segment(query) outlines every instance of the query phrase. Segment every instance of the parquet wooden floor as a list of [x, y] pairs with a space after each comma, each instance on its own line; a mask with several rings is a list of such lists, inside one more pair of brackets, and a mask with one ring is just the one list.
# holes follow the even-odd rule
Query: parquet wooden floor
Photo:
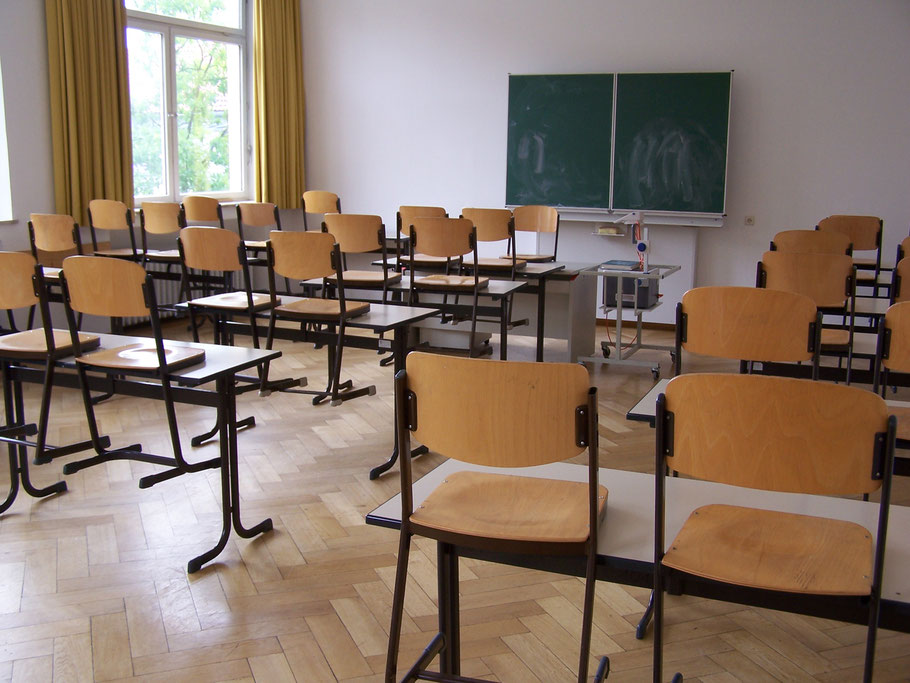
[[[308, 396], [244, 394], [239, 401], [239, 415], [256, 415], [257, 427], [239, 433], [243, 519], [249, 524], [271, 515], [276, 529], [249, 542], [234, 536], [218, 559], [191, 577], [185, 573], [186, 560], [213, 544], [221, 527], [217, 474], [195, 473], [139, 491], [136, 480], [155, 466], [120, 461], [67, 476], [68, 492], [42, 501], [23, 495], [0, 520], [0, 681], [373, 681], [382, 679], [397, 539], [396, 532], [364, 525], [364, 514], [397, 492], [397, 469], [377, 481], [368, 481], [368, 469], [386, 458], [392, 447], [391, 370], [379, 366], [374, 352], [346, 350], [343, 372], [357, 383], [376, 383], [378, 393], [337, 407], [310, 405]], [[699, 599], [669, 597], [666, 669], [681, 668], [700, 681], [859, 681], [864, 628]], [[577, 649], [582, 583], [576, 579], [471, 561], [462, 561], [463, 673], [500, 681], [572, 681]], [[653, 433], [647, 426], [625, 421], [625, 412], [651, 384], [650, 372], [602, 365], [591, 372], [600, 390], [601, 464], [644, 472], [652, 469]], [[614, 681], [650, 681], [650, 639], [636, 641], [633, 632], [649, 591], [602, 583], [597, 589], [593, 652], [611, 655]], [[413, 661], [435, 626], [435, 552], [431, 544], [418, 542], [413, 552], [401, 662]], [[169, 452], [160, 403], [115, 397], [98, 407], [103, 432], [117, 445], [141, 441], [148, 451]], [[876, 681], [910, 680], [910, 636], [880, 632]], [[324, 381], [324, 352], [303, 344], [284, 344], [284, 357], [273, 365], [273, 377], [306, 374], [312, 387]], [[66, 443], [85, 436], [81, 404], [76, 391], [58, 390], [53, 401], [52, 443]], [[212, 410], [183, 406], [177, 415], [191, 458], [211, 457], [216, 445], [189, 450], [189, 436], [211, 426]], [[65, 458], [32, 470], [41, 485], [59, 480]], [[511, 338], [511, 358], [531, 358], [530, 340]], [[440, 463], [432, 454], [414, 460], [418, 476]], [[910, 505], [910, 485], [898, 481], [895, 502]], [[36, 415], [37, 387], [28, 387], [29, 415]], [[686, 367], [716, 369], [718, 365], [695, 360]], [[185, 334], [181, 325], [171, 325], [171, 335]], [[7, 480], [5, 455], [0, 480]], [[660, 361], [669, 374], [667, 354]]]

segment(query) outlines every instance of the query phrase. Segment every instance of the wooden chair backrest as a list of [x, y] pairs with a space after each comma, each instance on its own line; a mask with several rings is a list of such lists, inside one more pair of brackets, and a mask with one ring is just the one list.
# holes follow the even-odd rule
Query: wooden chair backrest
[[141, 206], [143, 217], [143, 229], [147, 232], [153, 234], [169, 234], [178, 232], [182, 228], [181, 207], [177, 202], [142, 202]]
[[471, 220], [477, 231], [477, 239], [481, 242], [491, 242], [509, 239], [511, 235], [512, 219], [512, 214], [509, 209], [463, 208], [462, 217]]
[[530, 466], [563, 460], [580, 454], [586, 447], [576, 444], [576, 408], [586, 405], [590, 382], [587, 372], [580, 364], [560, 363], [542, 363], [460, 358], [443, 355], [415, 352], [408, 355], [406, 365], [408, 389], [416, 396], [416, 428], [412, 433], [420, 443], [445, 456], [476, 464], [504, 467]]
[[333, 234], [311, 231], [307, 232], [293, 231], [271, 231], [269, 237], [270, 248], [272, 253], [274, 272], [284, 277], [301, 280], [329, 277], [337, 273], [332, 262], [335, 240]]
[[205, 196], [194, 195], [185, 197], [183, 201], [184, 215], [187, 222], [201, 221], [210, 222], [220, 222], [219, 211], [220, 203], [218, 199]]
[[551, 233], [556, 232], [558, 226], [559, 218], [557, 210], [553, 207], [541, 205], [527, 205], [518, 207], [513, 210], [514, 220], [514, 227], [516, 231], [521, 231], [542, 232]]
[[52, 252], [76, 249], [78, 245], [74, 237], [75, 222], [72, 216], [61, 214], [42, 214], [34, 213], [29, 215], [33, 229], [35, 246], [38, 250]]
[[756, 375], [696, 374], [674, 377], [666, 387], [666, 408], [672, 414], [672, 456], [666, 458], [666, 464], [672, 470], [701, 479], [757, 489], [829, 495], [856, 495], [877, 490], [882, 480], [872, 478], [874, 455], [878, 435], [887, 432], [888, 411], [884, 400], [870, 391], [848, 386], [810, 380]]
[[338, 195], [333, 192], [312, 190], [304, 192], [302, 196], [303, 204], [303, 210], [308, 213], [320, 213], [325, 214], [340, 213], [340, 201]]
[[0, 255], [0, 309], [11, 310], [31, 306], [38, 303], [38, 298], [34, 292], [32, 277], [35, 273], [35, 260], [31, 254], [23, 252], [10, 252], [2, 251]]
[[892, 293], [893, 297], [893, 303], [896, 303], [910, 300], [910, 258], [906, 257], [900, 260], [895, 267], [893, 276], [897, 284]]
[[146, 281], [146, 272], [140, 264], [122, 259], [93, 256], [72, 256], [63, 261], [63, 275], [69, 295], [71, 308], [76, 312], [107, 317], [144, 317], [150, 315], [143, 292], [143, 285]]
[[91, 226], [96, 229], [111, 230], [126, 230], [130, 228], [129, 217], [129, 210], [125, 203], [115, 200], [96, 199], [90, 201], [88, 207], [89, 217]]
[[888, 309], [885, 315], [885, 328], [890, 331], [890, 337], [887, 358], [882, 358], [882, 365], [890, 370], [898, 372], [910, 372], [910, 300], [892, 304]]
[[240, 238], [237, 233], [223, 228], [193, 226], [182, 229], [178, 235], [185, 265], [190, 268], [209, 271], [235, 272], [243, 269], [239, 256]]
[[779, 251], [815, 253], [850, 254], [852, 250], [849, 236], [843, 233], [832, 231], [810, 230], [788, 230], [776, 233], [772, 241], [773, 249]]
[[404, 234], [408, 234], [409, 227], [417, 217], [446, 217], [447, 213], [446, 209], [442, 207], [430, 206], [400, 206], [397, 213], [398, 227]]
[[237, 204], [238, 218], [244, 225], [248, 225], [254, 227], [269, 227], [277, 225], [276, 215], [277, 209], [276, 204], [261, 202], [242, 202]]
[[432, 256], [441, 257], [457, 257], [473, 252], [472, 237], [475, 231], [472, 222], [465, 218], [425, 217], [415, 217], [411, 224], [411, 247], [413, 251]]
[[324, 225], [327, 232], [332, 235], [343, 253], [365, 253], [380, 249], [383, 245], [380, 236], [382, 229], [382, 218], [376, 215], [330, 213], [325, 215]]
[[845, 234], [849, 237], [855, 251], [874, 250], [879, 248], [881, 241], [882, 220], [878, 217], [874, 216], [844, 215], [833, 215], [821, 220], [818, 224], [818, 230], [823, 231], [829, 230]]
[[681, 303], [681, 312], [686, 315], [684, 350], [714, 357], [742, 360], [757, 360], [773, 362], [794, 362], [812, 360], [813, 353], [810, 349], [810, 330], [817, 317], [816, 303], [807, 296], [791, 292], [745, 287], [710, 286], [691, 289], [684, 294]]
[[901, 241], [898, 246], [896, 263], [898, 262], [910, 254], [910, 235]]
[[768, 289], [787, 291], [802, 294], [812, 299], [819, 308], [835, 308], [844, 306], [848, 296], [847, 291], [848, 284], [853, 272], [853, 262], [851, 257], [839, 254], [828, 254], [768, 251], [762, 257], [762, 265], [766, 278], [764, 286]]

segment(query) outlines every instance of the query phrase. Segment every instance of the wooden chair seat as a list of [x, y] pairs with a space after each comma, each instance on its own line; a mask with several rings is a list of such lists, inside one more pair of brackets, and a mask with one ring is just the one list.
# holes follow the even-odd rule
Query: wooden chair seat
[[[510, 256], [507, 261], [504, 257], [494, 258], [484, 258], [478, 258], [478, 263], [481, 268], [493, 269], [506, 271], [511, 270], [512, 265]], [[515, 268], [520, 270], [526, 267], [528, 261], [521, 259], [516, 259]], [[463, 265], [466, 267], [473, 267], [474, 263], [472, 258], [469, 256], [464, 259]]]
[[[122, 369], [126, 371], [152, 371], [160, 369], [155, 341], [151, 338], [146, 342], [141, 342], [95, 352], [88, 355], [78, 357], [76, 362], [89, 366]], [[205, 349], [179, 345], [174, 345], [164, 340], [164, 350], [169, 369], [173, 370], [203, 362], [205, 358]]]
[[[206, 308], [212, 308], [236, 311], [246, 311], [248, 308], [248, 302], [246, 293], [242, 291], [237, 291], [218, 294], [205, 297], [196, 298], [187, 303], [191, 306]], [[269, 308], [271, 304], [270, 295], [263, 293], [252, 293], [253, 306], [253, 310], [261, 310]]]
[[[136, 255], [132, 248], [115, 248], [113, 249], [96, 250], [92, 253], [97, 256], [102, 256], [120, 258], [132, 258]], [[143, 252], [136, 252], [141, 256]]]
[[[0, 355], [11, 358], [34, 359], [45, 359], [48, 352], [44, 329], [33, 329], [10, 334], [0, 337]], [[71, 353], [72, 345], [71, 337], [68, 330], [52, 329], [55, 349], [60, 357]], [[90, 349], [95, 348], [100, 344], [100, 339], [97, 335], [80, 332], [79, 337], [81, 345]]]
[[179, 263], [180, 261], [180, 255], [178, 249], [174, 249], [170, 250], [150, 250], [145, 253], [146, 259], [152, 261], [170, 262]]
[[694, 510], [664, 556], [663, 564], [686, 573], [742, 586], [788, 592], [827, 595], [869, 595], [873, 571], [873, 540], [870, 533], [860, 525], [843, 521], [751, 508], [723, 505], [709, 505]]
[[833, 329], [828, 329], [826, 328], [821, 330], [821, 343], [823, 347], [845, 347], [849, 345], [850, 335], [849, 330]]
[[[401, 282], [401, 274], [396, 272], [389, 272], [386, 278], [382, 271], [352, 270], [344, 270], [343, 277], [346, 286], [368, 285], [373, 286], [380, 285], [384, 283], [391, 284]], [[337, 281], [337, 276], [331, 276], [327, 278], [331, 283]]]
[[[433, 256], [425, 254], [417, 253], [413, 257], [413, 264], [415, 267], [424, 266], [435, 266], [445, 265], [449, 259], [448, 257], [440, 256]], [[412, 259], [403, 257], [402, 262], [407, 265], [411, 265]]]
[[[465, 471], [452, 474], [432, 492], [410, 517], [411, 523], [424, 529], [480, 537], [534, 543], [584, 543], [589, 534], [588, 515], [587, 482], [573, 482], [518, 476]], [[600, 485], [599, 509], [601, 520], [606, 508], [607, 489]]]
[[[413, 280], [415, 286], [424, 289], [461, 289], [467, 291], [473, 291], [474, 287], [474, 276], [434, 274], [423, 277], [417, 278]], [[489, 279], [485, 277], [479, 277], [477, 283], [479, 289], [485, 289], [488, 285]]]
[[[541, 254], [516, 254], [516, 260], [519, 260], [533, 263], [548, 262], [554, 260], [553, 255]], [[507, 259], [511, 262], [511, 255], [501, 255], [499, 259]]]
[[[305, 298], [274, 308], [277, 315], [302, 319], [312, 319], [323, 320], [334, 317], [341, 318], [341, 312], [340, 301], [336, 299]], [[345, 319], [356, 317], [364, 314], [370, 310], [370, 302], [346, 302]]]
[[910, 441], [910, 402], [902, 401], [885, 401], [888, 407], [889, 413], [896, 416], [897, 420], [897, 430], [896, 435], [898, 440], [906, 441]]

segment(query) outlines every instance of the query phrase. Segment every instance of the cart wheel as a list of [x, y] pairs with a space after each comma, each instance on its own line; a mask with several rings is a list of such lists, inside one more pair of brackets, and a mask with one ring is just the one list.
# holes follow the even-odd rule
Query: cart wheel
[[653, 379], [656, 381], [659, 380], [660, 376], [660, 368], [658, 367], [656, 368], [652, 368], [651, 372], [652, 372]]
[[610, 356], [610, 349], [609, 345], [605, 342], [601, 343], [602, 354], [604, 358], [609, 358]]
[[676, 352], [674, 351], [670, 351], [669, 354], [671, 361], [672, 364], [675, 368], [676, 362]]

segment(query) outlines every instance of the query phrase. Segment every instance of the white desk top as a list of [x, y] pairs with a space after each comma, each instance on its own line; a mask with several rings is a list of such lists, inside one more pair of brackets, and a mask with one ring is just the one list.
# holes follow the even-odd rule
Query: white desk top
[[[866, 527], [875, 536], [877, 529], [878, 503], [821, 496], [787, 494], [755, 490], [689, 479], [667, 477], [666, 537], [668, 542], [673, 539], [692, 509], [710, 503], [725, 503], [853, 521]], [[607, 514], [598, 536], [598, 555], [602, 556], [649, 563], [653, 562], [654, 506], [654, 475], [600, 468], [600, 483], [608, 488]], [[910, 533], [910, 507], [891, 505], [882, 597], [897, 602], [910, 602]], [[415, 507], [451, 472], [467, 469], [578, 481], [587, 481], [587, 466], [563, 463], [516, 469], [488, 468], [448, 460], [414, 484], [414, 503]], [[397, 495], [369, 514], [369, 520], [396, 526], [400, 523], [401, 504]]]

